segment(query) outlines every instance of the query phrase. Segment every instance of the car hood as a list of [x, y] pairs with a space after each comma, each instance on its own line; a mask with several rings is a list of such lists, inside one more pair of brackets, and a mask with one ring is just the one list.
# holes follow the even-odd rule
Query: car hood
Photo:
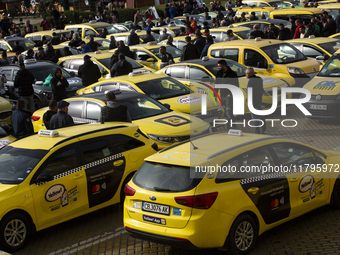
[[175, 111], [171, 111], [171, 112], [154, 116], [152, 117], [131, 121], [135, 124], [139, 125], [140, 129], [145, 133], [151, 134], [155, 134], [165, 136], [180, 136], [192, 134], [193, 135], [198, 134], [204, 131], [210, 127], [208, 123], [196, 117], [183, 113]]
[[[18, 189], [18, 185], [16, 185], [0, 184], [0, 197], [6, 197], [12, 194]], [[1, 184], [1, 179], [0, 182]]]
[[320, 94], [321, 95], [335, 95], [340, 94], [340, 85], [339, 78], [320, 77], [316, 76], [311, 80], [307, 83], [305, 84], [303, 88], [308, 90], [314, 95]]
[[304, 73], [308, 74], [318, 72], [320, 64], [319, 63], [317, 60], [309, 59], [306, 60], [297, 62], [288, 64], [285, 65], [288, 67], [292, 67], [299, 68], [304, 71]]
[[12, 103], [9, 102], [9, 101], [2, 97], [0, 97], [0, 112], [5, 111], [11, 110], [12, 108]]

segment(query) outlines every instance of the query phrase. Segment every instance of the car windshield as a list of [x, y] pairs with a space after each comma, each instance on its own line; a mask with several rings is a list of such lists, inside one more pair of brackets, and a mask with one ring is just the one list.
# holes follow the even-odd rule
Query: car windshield
[[101, 49], [99, 50], [109, 50], [110, 42], [110, 40], [106, 39], [98, 39], [94, 41], [102, 45]]
[[[19, 46], [22, 46], [23, 47], [25, 51], [31, 49], [33, 49], [35, 44], [35, 43], [30, 40], [26, 39], [22, 39], [24, 40], [18, 40], [19, 44]], [[15, 47], [14, 42], [15, 44], [15, 40], [9, 40], [8, 42], [12, 48], [13, 49]]]
[[156, 163], [149, 162], [145, 162], [134, 176], [133, 181], [138, 186], [148, 190], [153, 190], [167, 192], [178, 192], [190, 190], [198, 185], [202, 178], [191, 178], [190, 173], [190, 168], [188, 167]]
[[183, 95], [188, 94], [191, 92], [188, 88], [181, 83], [172, 78], [168, 77], [163, 77], [165, 78], [161, 78], [142, 82], [136, 83], [137, 86], [146, 94], [154, 99], [158, 100], [163, 99], [175, 97]]
[[[154, 37], [154, 38], [157, 42], [159, 38], [159, 34], [153, 33], [150, 34]], [[139, 35], [140, 38], [144, 41], [146, 37], [146, 34], [142, 34], [144, 35]]]
[[29, 65], [26, 65], [26, 68], [32, 73], [35, 78], [35, 81], [45, 81], [45, 80], [50, 74], [53, 76], [56, 68], [60, 68], [62, 71], [64, 79], [65, 78], [72, 78], [72, 76], [62, 68], [60, 66], [54, 65], [49, 65], [47, 62], [46, 64], [48, 65], [36, 67], [29, 67]]
[[329, 60], [327, 62], [319, 73], [318, 76], [325, 77], [340, 77], [340, 55], [338, 54], [336, 54]]
[[285, 5], [286, 4], [282, 1], [277, 1], [273, 2], [269, 2], [269, 4], [273, 7], [284, 7]]
[[[136, 69], [144, 67], [137, 62], [127, 57], [126, 56], [126, 60], [131, 64], [133, 69]], [[107, 58], [103, 59], [98, 59], [99, 62], [105, 66], [105, 67], [110, 68], [110, 64], [111, 58]]]
[[99, 27], [94, 29], [100, 34], [101, 34], [103, 28], [106, 28], [108, 32], [108, 34], [120, 33], [120, 30], [119, 30], [113, 26], [111, 25], [104, 27]]
[[126, 106], [130, 115], [132, 120], [136, 120], [150, 117], [155, 116], [161, 114], [168, 113], [170, 110], [155, 100], [151, 98], [144, 96], [135, 96], [133, 97], [129, 97], [122, 100], [118, 100], [121, 104]]
[[295, 47], [288, 44], [275, 44], [277, 45], [272, 45], [260, 48], [271, 58], [271, 60], [276, 64], [285, 64], [297, 62], [305, 60], [307, 60], [307, 58], [297, 49]]
[[340, 45], [338, 41], [333, 41], [335, 42], [322, 43], [318, 45], [322, 48], [323, 48], [323, 49], [331, 54], [334, 54], [336, 50], [340, 47]]
[[[227, 60], [227, 65], [234, 71], [236, 72], [238, 77], [244, 77], [246, 72], [246, 67], [236, 62], [228, 61]], [[219, 70], [217, 65], [209, 65], [204, 67], [207, 68], [215, 77], [217, 74], [217, 73]]]
[[253, 30], [247, 30], [245, 31], [233, 32], [242, 38], [243, 39], [248, 39], [250, 34]]
[[41, 159], [46, 155], [48, 151], [44, 150], [28, 149], [16, 148], [8, 145], [4, 147], [0, 150], [0, 166], [1, 164], [0, 173], [0, 184], [19, 184], [26, 179], [26, 178], [32, 171]]
[[[171, 46], [167, 46], [166, 48], [166, 52], [171, 54], [173, 58], [177, 58], [181, 56], [181, 50], [178, 49], [178, 48]], [[159, 48], [154, 48], [150, 50], [153, 54], [155, 54], [160, 60], [161, 58], [161, 53], [159, 53]]]

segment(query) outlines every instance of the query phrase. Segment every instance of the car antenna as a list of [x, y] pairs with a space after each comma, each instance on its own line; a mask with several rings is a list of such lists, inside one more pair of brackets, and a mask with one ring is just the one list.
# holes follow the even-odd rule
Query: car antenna
[[193, 146], [194, 151], [195, 150], [199, 148], [197, 147], [193, 144], [191, 140], [190, 139], [190, 142]]

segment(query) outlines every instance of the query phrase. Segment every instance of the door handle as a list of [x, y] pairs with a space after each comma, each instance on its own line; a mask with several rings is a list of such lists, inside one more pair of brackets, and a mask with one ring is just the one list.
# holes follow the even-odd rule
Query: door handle
[[79, 179], [79, 178], [83, 177], [83, 174], [78, 174], [73, 177], [74, 181], [75, 179]]
[[259, 188], [257, 187], [254, 187], [250, 188], [246, 191], [249, 193], [256, 194], [259, 190]]
[[119, 166], [123, 164], [124, 162], [124, 160], [118, 160], [114, 162], [113, 165], [115, 166]]
[[289, 178], [290, 183], [291, 182], [295, 182], [298, 181], [299, 178]]

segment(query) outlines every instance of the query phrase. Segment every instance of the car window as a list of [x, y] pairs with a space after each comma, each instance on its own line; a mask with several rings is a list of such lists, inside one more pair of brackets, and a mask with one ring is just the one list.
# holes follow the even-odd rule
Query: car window
[[101, 106], [100, 106], [97, 104], [92, 102], [88, 102], [87, 104], [86, 111], [86, 117], [87, 119], [98, 120], [101, 112]]
[[63, 67], [64, 68], [69, 68], [69, 63], [70, 65], [71, 60], [64, 60], [66, 61], [62, 61], [59, 65]]
[[116, 153], [121, 153], [125, 151], [134, 149], [145, 145], [143, 142], [128, 136], [124, 135], [112, 135], [107, 137], [106, 137], [110, 143], [112, 145], [115, 152]]
[[245, 3], [249, 6], [255, 6], [256, 7], [257, 6], [257, 2], [247, 2]]
[[277, 155], [279, 159], [281, 164], [285, 166], [290, 166], [295, 167], [302, 166], [305, 164], [314, 164], [316, 163], [312, 149], [301, 145], [290, 143], [278, 143], [280, 144], [275, 144], [271, 145], [274, 151]]
[[166, 74], [174, 78], [178, 78], [182, 79], [186, 78], [185, 76], [185, 72], [186, 66], [174, 66], [167, 68], [166, 73]]
[[262, 61], [266, 62], [266, 59], [258, 52], [253, 50], [247, 49], [245, 49], [244, 54], [244, 63], [246, 66], [257, 67], [257, 63]]
[[68, 108], [68, 114], [73, 117], [80, 118], [82, 117], [83, 107], [83, 101], [81, 100], [72, 100], [74, 101], [69, 101], [70, 104]]
[[211, 51], [210, 55], [215, 58], [217, 58], [221, 57], [221, 49], [217, 49], [215, 50], [211, 50]]
[[111, 82], [107, 84], [96, 85], [98, 86], [93, 87], [93, 89], [95, 92], [99, 92], [103, 91], [102, 92], [111, 90], [119, 88], [117, 87], [117, 83], [115, 82]]
[[216, 40], [221, 41], [222, 41], [221, 34], [221, 32], [211, 32], [210, 35], [214, 37], [215, 37]]
[[238, 62], [239, 50], [237, 49], [223, 49], [222, 52], [223, 57], [234, 61]]
[[210, 78], [211, 76], [205, 71], [198, 67], [192, 66], [190, 66], [189, 69], [189, 79], [192, 80], [201, 80], [203, 78]]
[[179, 46], [177, 46], [181, 51], [185, 45], [186, 45], [186, 43], [182, 41], [177, 41], [177, 45]]
[[84, 142], [81, 144], [81, 148], [84, 156], [85, 162], [86, 163], [94, 162], [95, 161], [100, 160], [114, 154], [114, 153], [108, 141], [104, 140], [105, 139], [98, 140], [98, 138], [94, 138], [96, 139], [91, 139], [91, 141]]
[[1, 49], [6, 50], [6, 51], [11, 49], [9, 47], [6, 43], [0, 43], [0, 45]]
[[[171, 46], [165, 46], [166, 48], [167, 53], [170, 53], [171, 54], [173, 58], [177, 58], [181, 56], [181, 50], [175, 47]], [[150, 53], [151, 52], [155, 55], [160, 59], [162, 58], [161, 53], [159, 53], [159, 48], [152, 48], [154, 49], [150, 49]]]
[[119, 84], [119, 88], [122, 90], [125, 90], [137, 92], [137, 91], [132, 85], [125, 83], [120, 82]]
[[43, 168], [41, 173], [45, 173], [54, 176], [73, 169], [79, 166], [80, 165], [78, 162], [77, 157], [76, 150], [74, 147], [66, 148], [65, 147], [60, 149], [56, 152], [49, 158], [47, 162], [49, 162]]
[[134, 53], [136, 54], [136, 60], [145, 61], [150, 58], [154, 59], [155, 61], [154, 57], [153, 57], [148, 53], [145, 51], [138, 50]]
[[[55, 72], [55, 68], [59, 66], [55, 64], [46, 64], [42, 69], [42, 66], [36, 67], [35, 65], [29, 66], [31, 65], [27, 65], [26, 67], [33, 75], [35, 79], [35, 81], [45, 81], [45, 79], [51, 74], [52, 76]], [[62, 73], [64, 78], [71, 78], [72, 76], [62, 68], [61, 69]]]
[[92, 36], [90, 35], [94, 36], [97, 36], [97, 33], [91, 29], [85, 29], [85, 36]]
[[305, 45], [303, 47], [303, 51], [302, 51], [304, 55], [308, 57], [315, 58], [318, 56], [322, 56], [323, 54], [322, 52], [317, 50], [312, 47]]
[[69, 69], [76, 70], [77, 70], [80, 68], [78, 67], [84, 64], [84, 60], [82, 59], [73, 59], [70, 64], [69, 67]]
[[298, 49], [291, 45], [286, 43], [282, 43], [284, 44], [278, 44], [262, 47], [261, 50], [265, 52], [271, 59], [275, 64], [285, 64], [299, 62], [297, 61], [302, 61], [307, 59]]
[[[340, 77], [340, 56], [339, 54], [335, 54], [330, 60], [326, 62], [326, 63], [321, 70], [318, 75], [318, 76], [323, 77]], [[334, 86], [333, 87], [334, 89]]]
[[[21, 46], [25, 49], [23, 50], [33, 49], [35, 44], [31, 41], [25, 38], [24, 40], [18, 40], [19, 42], [19, 46]], [[15, 44], [15, 40], [12, 40], [8, 41], [8, 42], [12, 48], [13, 49], [15, 47], [14, 42]]]
[[119, 41], [123, 41], [126, 45], [127, 43], [128, 36], [115, 36], [115, 40], [118, 42]]
[[258, 6], [263, 7], [270, 7], [270, 5], [266, 3], [260, 3], [260, 5]]
[[12, 69], [2, 69], [1, 72], [1, 74], [6, 76], [7, 80], [10, 81], [12, 80]]

